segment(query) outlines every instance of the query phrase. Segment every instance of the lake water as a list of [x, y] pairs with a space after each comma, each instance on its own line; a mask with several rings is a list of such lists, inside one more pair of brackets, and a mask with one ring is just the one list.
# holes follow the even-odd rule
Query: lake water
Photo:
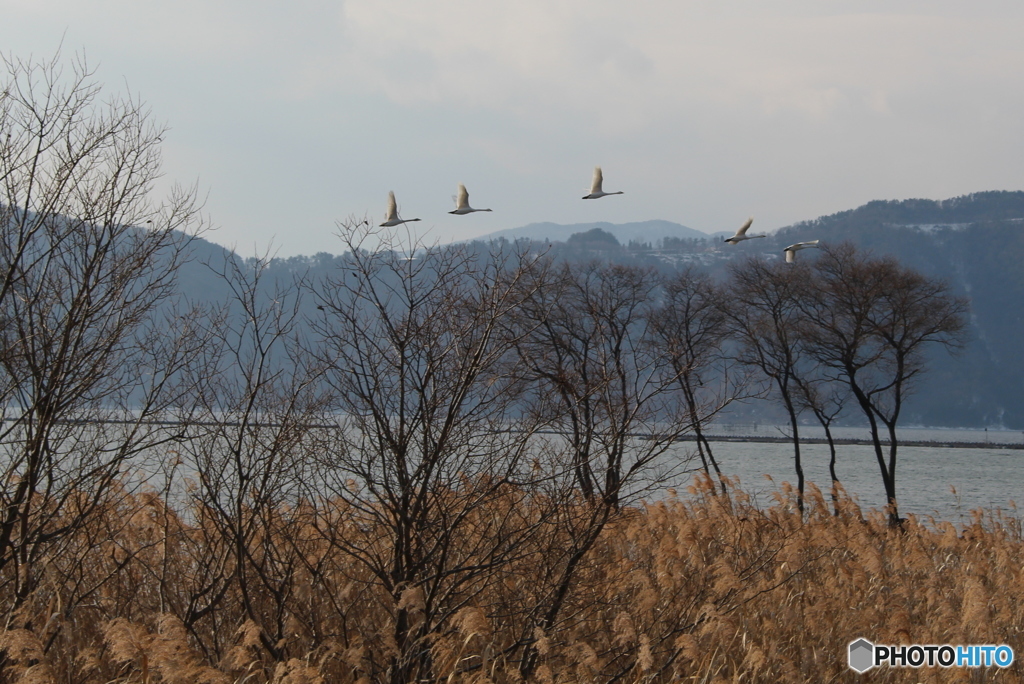
[[[1024, 450], [991, 448], [925, 447], [900, 447], [897, 459], [896, 478], [897, 495], [901, 516], [911, 513], [957, 523], [968, 522], [972, 508], [999, 509], [1016, 516], [1015, 502], [1024, 503]], [[739, 479], [741, 487], [762, 504], [770, 503], [769, 495], [785, 481], [795, 483], [792, 445], [783, 443], [726, 442], [712, 442], [712, 449], [723, 473]], [[839, 445], [837, 449], [837, 475], [849, 494], [865, 509], [885, 507], [885, 499], [879, 467], [872, 447], [864, 445]], [[827, 499], [831, 481], [828, 469], [829, 452], [826, 444], [801, 444], [805, 479], [819, 485]], [[949, 442], [985, 442], [986, 432], [974, 430], [961, 431], [909, 429], [901, 431], [901, 439]], [[1018, 431], [988, 431], [990, 443], [1020, 443], [1023, 435]], [[866, 433], [844, 434], [840, 436], [857, 438]], [[815, 432], [808, 430], [808, 436], [819, 436]]]
[[[900, 440], [919, 442], [992, 444], [994, 448], [900, 446], [896, 474], [897, 496], [901, 515], [930, 516], [955, 523], [970, 522], [973, 509], [1001, 510], [1016, 517], [1016, 501], [1024, 505], [1024, 450], [997, 447], [1024, 444], [1024, 433], [1019, 431], [904, 428], [899, 431]], [[739, 485], [762, 505], [772, 504], [771, 494], [785, 482], [796, 483], [791, 443], [715, 441], [712, 437], [712, 448], [723, 473], [739, 480]], [[884, 509], [885, 499], [878, 464], [872, 447], [868, 445], [838, 445], [836, 472], [846, 491], [865, 509]], [[802, 443], [801, 450], [805, 478], [819, 486], [827, 499], [831, 483], [828, 468], [829, 453], [827, 445]], [[693, 469], [699, 467], [694, 442], [680, 442], [666, 456], [674, 466], [688, 467], [690, 474], [672, 477], [667, 483], [682, 494], [691, 481]], [[709, 427], [709, 433], [730, 439], [745, 438], [787, 437], [787, 429], [771, 425], [719, 425]], [[870, 436], [866, 428], [834, 428], [834, 436], [839, 439], [865, 439]], [[801, 426], [801, 436], [809, 438], [825, 437], [820, 426]], [[159, 487], [159, 468], [144, 469], [152, 487]], [[548, 434], [545, 439], [558, 439]]]
[[[981, 443], [1024, 445], [1024, 431], [948, 428], [932, 428], [909, 427], [897, 429], [897, 437], [902, 441]], [[789, 427], [766, 424], [723, 424], [711, 424], [706, 430], [707, 434], [728, 437], [746, 436], [753, 437], [788, 437], [790, 433]], [[870, 433], [867, 427], [833, 427], [832, 432], [835, 439], [870, 439]], [[800, 437], [825, 439], [824, 430], [817, 424], [800, 425]]]

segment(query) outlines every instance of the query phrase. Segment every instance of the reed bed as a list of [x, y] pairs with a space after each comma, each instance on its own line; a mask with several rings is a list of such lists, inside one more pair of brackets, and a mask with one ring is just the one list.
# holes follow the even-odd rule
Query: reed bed
[[[1024, 681], [1024, 669], [1016, 662], [1008, 669], [878, 668], [862, 678], [847, 668], [846, 644], [859, 637], [886, 644], [1008, 644], [1021, 653], [1024, 618], [1024, 542], [1019, 519], [981, 510], [967, 526], [911, 518], [900, 528], [891, 528], [882, 512], [864, 512], [844, 498], [838, 512], [811, 486], [802, 517], [785, 485], [768, 505], [757, 506], [740, 490], [721, 495], [707, 479], [698, 479], [687, 493], [620, 510], [607, 525], [577, 574], [557, 623], [545, 632], [532, 626], [529, 608], [545, 601], [553, 570], [545, 559], [560, 532], [553, 526], [548, 537], [531, 537], [516, 558], [450, 593], [451, 615], [427, 634], [430, 668], [420, 682], [521, 682], [519, 663], [527, 646], [537, 650], [537, 666], [529, 678], [539, 682], [937, 682]], [[430, 599], [413, 586], [402, 593], [399, 606], [376, 576], [338, 550], [337, 535], [358, 544], [388, 546], [384, 531], [344, 522], [353, 518], [337, 503], [325, 535], [325, 503], [277, 509], [241, 551], [252, 561], [243, 565], [219, 532], [222, 522], [206, 509], [174, 510], [158, 494], [123, 494], [44, 561], [28, 595], [13, 595], [11, 577], [2, 577], [6, 626], [0, 637], [4, 660], [2, 681], [100, 683], [357, 683], [386, 681], [398, 607], [414, 618]], [[530, 521], [521, 497], [511, 497], [473, 515], [494, 516]]]

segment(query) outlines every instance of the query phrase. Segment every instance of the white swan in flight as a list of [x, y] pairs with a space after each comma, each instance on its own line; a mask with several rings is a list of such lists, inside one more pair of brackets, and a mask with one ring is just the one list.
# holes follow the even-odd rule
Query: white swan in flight
[[752, 216], [736, 231], [735, 235], [723, 240], [727, 243], [735, 245], [742, 241], [751, 239], [768, 237], [766, 234], [750, 235], [745, 234], [752, 224], [753, 220]]
[[419, 218], [401, 220], [399, 217], [395, 196], [393, 191], [389, 191], [388, 204], [384, 222], [379, 226], [384, 227], [393, 227], [407, 222], [420, 221]]
[[610, 195], [625, 194], [621, 191], [611, 192], [604, 192], [602, 188], [603, 182], [603, 174], [600, 166], [595, 166], [590, 194], [584, 196], [582, 199], [596, 199]]
[[819, 240], [815, 240], [811, 241], [799, 242], [785, 248], [784, 251], [787, 263], [795, 263], [795, 255], [797, 251], [808, 248], [818, 248]]
[[447, 213], [458, 215], [463, 215], [475, 212], [492, 211], [491, 209], [474, 209], [469, 204], [469, 194], [464, 184], [460, 183], [458, 185], [458, 194], [456, 200], [457, 205], [455, 210]]

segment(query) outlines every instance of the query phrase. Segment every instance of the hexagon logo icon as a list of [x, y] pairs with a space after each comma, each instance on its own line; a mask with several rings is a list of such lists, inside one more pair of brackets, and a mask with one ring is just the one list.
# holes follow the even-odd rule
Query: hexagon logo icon
[[849, 644], [848, 651], [848, 661], [849, 667], [859, 673], [863, 673], [873, 667], [873, 660], [874, 648], [872, 643], [863, 638], [859, 638]]

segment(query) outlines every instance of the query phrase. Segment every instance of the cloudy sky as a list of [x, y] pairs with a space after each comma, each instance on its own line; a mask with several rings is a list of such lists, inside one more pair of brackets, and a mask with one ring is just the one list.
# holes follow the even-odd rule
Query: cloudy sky
[[[1024, 2], [1014, 1], [732, 0], [517, 0], [313, 0], [284, 3], [258, 0], [0, 0], [0, 48], [18, 57], [50, 57], [63, 40], [64, 53], [83, 52], [109, 90], [137, 92], [172, 129], [165, 143], [166, 179], [200, 184], [216, 241], [248, 255], [273, 246], [281, 256], [339, 251], [337, 222], [367, 216], [380, 223], [389, 189], [396, 192], [403, 213], [432, 240], [462, 239], [542, 220], [558, 222], [669, 220], [709, 232], [737, 227], [751, 213], [762, 231], [857, 206], [872, 199], [945, 198], [982, 190], [1024, 188]], [[459, 181], [468, 185], [474, 206], [493, 207], [494, 213], [451, 217], [452, 196]], [[603, 165], [606, 190], [624, 190], [625, 195], [582, 202], [595, 164]]]

